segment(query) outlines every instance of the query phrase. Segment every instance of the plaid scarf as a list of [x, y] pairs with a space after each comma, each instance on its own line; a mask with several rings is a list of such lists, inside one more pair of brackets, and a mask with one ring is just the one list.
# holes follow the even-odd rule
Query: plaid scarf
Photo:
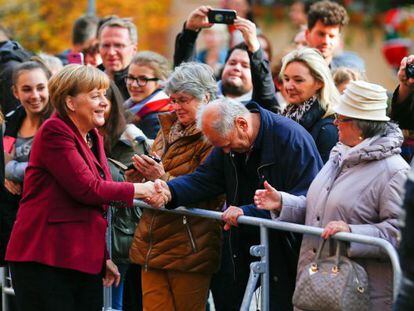
[[301, 104], [291, 104], [287, 105], [285, 109], [282, 113], [285, 117], [287, 117], [299, 123], [302, 119], [306, 112], [307, 112], [311, 109], [313, 105], [317, 100], [316, 94], [310, 98]]

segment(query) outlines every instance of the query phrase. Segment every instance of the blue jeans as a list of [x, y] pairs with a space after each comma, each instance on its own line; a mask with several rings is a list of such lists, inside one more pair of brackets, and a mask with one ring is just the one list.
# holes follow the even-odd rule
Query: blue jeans
[[112, 286], [112, 309], [117, 310], [124, 310], [122, 309], [123, 295], [123, 290], [124, 286], [125, 274], [128, 268], [129, 264], [117, 264], [118, 269], [121, 275], [120, 283], [119, 283], [118, 287]]

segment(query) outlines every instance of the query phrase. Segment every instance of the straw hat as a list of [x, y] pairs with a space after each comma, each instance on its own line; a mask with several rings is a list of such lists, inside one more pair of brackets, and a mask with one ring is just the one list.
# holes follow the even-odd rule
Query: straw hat
[[386, 89], [379, 85], [370, 83], [363, 81], [351, 81], [347, 86], [343, 94], [340, 98], [339, 104], [333, 107], [333, 110], [338, 114], [357, 119], [377, 121], [388, 121], [391, 119], [386, 116], [387, 103], [387, 99]]

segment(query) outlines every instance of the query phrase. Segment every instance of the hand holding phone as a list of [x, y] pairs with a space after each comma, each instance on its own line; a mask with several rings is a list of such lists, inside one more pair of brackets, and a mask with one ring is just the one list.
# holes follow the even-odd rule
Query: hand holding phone
[[209, 23], [228, 24], [234, 24], [234, 20], [236, 19], [236, 11], [232, 10], [222, 9], [210, 9], [208, 13], [208, 19]]
[[142, 174], [147, 180], [154, 180], [162, 177], [165, 173], [163, 165], [160, 158], [156, 156], [152, 155], [133, 155], [132, 159], [138, 172]]
[[198, 31], [203, 28], [207, 28], [212, 26], [212, 25], [209, 21], [207, 16], [209, 11], [212, 9], [210, 6], [201, 6], [191, 12], [187, 19], [185, 24], [185, 28], [194, 31]]

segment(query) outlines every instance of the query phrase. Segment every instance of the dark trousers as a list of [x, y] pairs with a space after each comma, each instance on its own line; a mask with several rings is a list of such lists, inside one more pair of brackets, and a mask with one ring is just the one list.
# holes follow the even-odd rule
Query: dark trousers
[[123, 304], [123, 311], [140, 311], [143, 309], [142, 304], [142, 297], [141, 274], [141, 266], [137, 264], [129, 264], [128, 268], [126, 272], [124, 281]]
[[404, 277], [403, 277], [401, 282], [401, 286], [399, 292], [399, 294], [393, 308], [394, 311], [407, 311], [414, 310], [414, 282], [408, 278]]
[[19, 311], [97, 311], [102, 309], [103, 302], [102, 275], [92, 275], [73, 270], [52, 267], [41, 264], [29, 262], [13, 262], [10, 265], [14, 290], [16, 295], [17, 304]]
[[[213, 275], [210, 288], [212, 292], [216, 311], [234, 311], [239, 310], [242, 302], [250, 271], [250, 263], [254, 261], [259, 261], [260, 258], [250, 256], [249, 252], [250, 246], [260, 244], [260, 241], [253, 238], [255, 234], [254, 230], [241, 225], [239, 229], [232, 228], [231, 233], [227, 231], [223, 232], [224, 239], [222, 249], [222, 259], [220, 269], [217, 273]], [[290, 245], [286, 245], [287, 236], [273, 231], [269, 237], [271, 242], [269, 246], [270, 254], [270, 274], [269, 281], [270, 311], [288, 311], [294, 309], [291, 302], [295, 283], [297, 259], [299, 247], [300, 242], [295, 240], [289, 236], [291, 242], [299, 243], [292, 250]]]

